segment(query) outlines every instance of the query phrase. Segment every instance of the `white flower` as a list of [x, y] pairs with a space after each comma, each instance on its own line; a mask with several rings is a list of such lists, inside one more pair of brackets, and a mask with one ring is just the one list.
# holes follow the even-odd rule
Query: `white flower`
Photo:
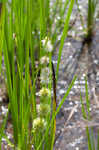
[[46, 39], [42, 40], [43, 47], [46, 43], [46, 40], [44, 40]]
[[53, 48], [53, 47], [50, 40], [46, 37], [44, 37], [46, 38], [42, 40], [42, 44], [46, 52], [52, 52]]
[[42, 64], [46, 64], [45, 65], [49, 63], [49, 57], [45, 56], [43, 56], [40, 60], [41, 65]]
[[57, 20], [60, 20], [61, 19], [60, 16], [57, 16]]
[[1, 106], [2, 114], [5, 115], [7, 114], [8, 110], [8, 108], [6, 108], [3, 106]]
[[43, 87], [39, 92], [38, 95], [44, 98], [46, 97], [50, 97], [51, 95], [51, 91], [48, 89]]
[[46, 51], [51, 52], [52, 52], [53, 48], [53, 47], [50, 40], [49, 40], [46, 45]]
[[35, 33], [33, 30], [32, 32], [33, 36]]
[[46, 39], [41, 40], [41, 41], [44, 47], [46, 45], [47, 41], [47, 37], [44, 38]]
[[39, 117], [35, 119], [34, 118], [33, 125], [33, 132], [36, 132], [41, 131], [41, 132], [46, 128], [46, 124], [47, 124], [45, 120]]
[[46, 104], [42, 104], [44, 103], [36, 105], [37, 107], [37, 111], [39, 116], [44, 117], [46, 117], [50, 112], [50, 105]]
[[41, 83], [46, 84], [48, 84], [50, 80], [49, 79], [50, 74], [51, 72], [49, 68], [47, 67], [46, 67], [41, 70], [41, 74], [40, 79], [41, 79]]

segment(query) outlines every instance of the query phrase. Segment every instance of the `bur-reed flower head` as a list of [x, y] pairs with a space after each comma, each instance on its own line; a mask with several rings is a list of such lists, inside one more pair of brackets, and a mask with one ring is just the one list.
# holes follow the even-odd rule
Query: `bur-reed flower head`
[[37, 112], [40, 117], [46, 117], [50, 112], [50, 105], [49, 104], [45, 104], [41, 103], [42, 104], [38, 104], [37, 107]]
[[51, 91], [48, 89], [44, 87], [39, 91], [38, 95], [45, 98], [46, 97], [50, 97], [51, 95]]
[[44, 37], [46, 38], [42, 40], [42, 44], [44, 48], [45, 51], [48, 52], [52, 52], [53, 48], [53, 46], [51, 42], [51, 39], [50, 41], [48, 37]]
[[52, 52], [53, 48], [53, 47], [50, 40], [49, 40], [46, 45], [46, 51], [51, 52]]
[[43, 69], [42, 67], [41, 73], [40, 80], [41, 78], [41, 83], [44, 84], [48, 84], [50, 80], [49, 81], [50, 77], [49, 79], [51, 71], [48, 67], [44, 67]]
[[45, 56], [41, 57], [40, 61], [41, 65], [47, 65], [49, 62], [49, 57]]
[[46, 37], [41, 41], [43, 46], [45, 46], [47, 42], [48, 38]]
[[43, 132], [46, 127], [46, 123], [47, 124], [45, 120], [43, 118], [37, 117], [38, 118], [34, 119], [33, 124], [33, 132]]

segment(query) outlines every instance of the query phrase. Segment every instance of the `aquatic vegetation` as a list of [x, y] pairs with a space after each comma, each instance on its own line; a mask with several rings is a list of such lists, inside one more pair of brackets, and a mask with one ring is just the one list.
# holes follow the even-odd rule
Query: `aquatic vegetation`
[[94, 128], [95, 124], [98, 124], [94, 122], [93, 121], [91, 117], [90, 110], [91, 106], [89, 97], [88, 90], [87, 77], [85, 77], [85, 83], [86, 97], [86, 107], [84, 104], [81, 93], [80, 96], [81, 105], [82, 113], [83, 117], [86, 122], [85, 123], [86, 130], [86, 134], [88, 141], [88, 150], [96, 150], [97, 149], [98, 150], [99, 146], [99, 138], [98, 140], [99, 136], [99, 132], [98, 130], [97, 137], [98, 137], [97, 140], [97, 144], [95, 143]]
[[37, 135], [39, 132], [43, 132], [46, 127], [47, 124], [44, 119], [37, 117], [39, 118], [34, 119], [33, 124], [33, 133], [34, 131]]
[[[53, 150], [54, 145], [55, 141], [56, 125], [56, 117], [60, 110], [70, 91], [73, 86], [76, 79], [76, 76], [73, 78], [74, 73], [72, 76], [73, 79], [67, 90], [66, 92], [62, 88], [59, 93], [60, 95], [64, 95], [57, 107], [57, 101], [56, 92], [58, 88], [57, 86], [59, 74], [59, 68], [62, 56], [62, 51], [64, 44], [64, 42], [68, 34], [68, 30], [71, 30], [72, 34], [71, 37], [74, 38], [77, 33], [72, 31], [74, 25], [77, 18], [77, 16], [75, 16], [74, 22], [69, 25], [72, 11], [75, 1], [73, 0], [65, 0], [64, 2], [61, 0], [52, 1], [50, 0], [16, 0], [12, 0], [8, 1], [0, 1], [0, 63], [0, 76], [2, 73], [2, 56], [4, 56], [4, 60], [6, 72], [6, 74], [4, 73], [5, 80], [9, 97], [9, 102], [7, 110], [2, 105], [1, 109], [5, 118], [2, 123], [0, 130], [0, 148], [3, 142], [3, 137], [10, 147], [14, 149], [35, 150]], [[85, 24], [85, 20], [83, 20], [83, 15], [81, 15], [79, 7], [78, 0], [76, 0], [78, 11], [80, 16], [81, 24], [79, 29], [83, 30], [86, 35], [84, 35], [84, 40], [82, 43], [81, 53], [79, 49], [75, 55], [78, 61], [80, 56], [80, 55], [89, 39], [92, 39], [94, 29], [95, 19], [95, 13], [98, 0], [88, 0], [87, 23], [87, 27]], [[86, 103], [86, 109], [81, 96], [82, 114], [85, 120], [90, 122], [91, 118], [90, 111], [90, 101], [88, 95], [88, 87], [86, 78], [85, 77]], [[93, 135], [93, 128], [91, 128], [91, 135], [89, 126], [86, 127], [86, 134], [88, 138], [88, 150], [95, 150], [95, 147]], [[13, 131], [12, 141], [6, 136], [5, 130], [9, 116], [11, 113], [11, 120]], [[55, 49], [58, 44], [59, 44], [58, 58], [56, 62], [57, 65], [55, 69], [52, 59], [52, 56]], [[68, 63], [65, 69], [68, 69], [69, 63], [71, 63], [67, 76], [72, 72], [72, 64], [71, 62], [74, 57], [74, 55], [71, 55]], [[70, 45], [72, 48], [71, 42], [69, 42], [65, 45], [67, 49]], [[97, 148], [99, 150], [99, 139], [98, 137]], [[71, 101], [69, 105], [74, 105]], [[65, 84], [64, 80], [61, 84]], [[75, 73], [76, 68], [74, 68]], [[77, 89], [77, 86], [74, 87]], [[74, 10], [75, 13], [75, 7]]]
[[88, 0], [88, 10], [87, 23], [87, 31], [88, 29], [87, 34], [87, 38], [90, 39], [91, 38], [93, 34], [93, 30], [95, 22], [95, 14], [96, 8], [98, 1], [96, 0]]
[[[53, 150], [54, 143], [55, 139], [56, 121], [56, 116], [67, 97], [76, 79], [75, 76], [62, 100], [57, 109], [56, 108], [56, 86], [55, 79], [58, 78], [58, 74], [61, 55], [62, 50], [65, 38], [66, 38], [71, 14], [74, 3], [74, 0], [72, 0], [69, 2], [67, 1], [66, 5], [63, 9], [58, 1], [53, 4], [53, 9], [61, 8], [62, 15], [64, 14], [66, 6], [68, 6], [68, 9], [64, 27], [63, 34], [61, 40], [61, 44], [59, 52], [58, 66], [56, 75], [55, 76], [54, 67], [52, 61], [52, 53], [54, 49], [54, 44], [57, 39], [57, 29], [54, 30], [54, 36], [52, 31], [53, 25], [53, 20], [57, 12], [52, 10], [54, 12], [53, 16], [50, 11], [50, 0], [35, 0], [13, 0], [8, 2], [4, 1], [2, 5], [0, 20], [0, 26], [3, 26], [0, 29], [1, 38], [0, 43], [0, 53], [3, 53], [6, 72], [5, 80], [6, 82], [9, 98], [8, 109], [0, 131], [0, 148], [2, 143], [2, 138], [5, 137], [8, 144], [15, 149], [22, 149], [26, 150], [32, 149], [33, 146], [35, 150], [43, 150], [47, 148], [49, 150]], [[5, 133], [5, 127], [7, 122], [9, 111], [11, 114], [11, 120], [13, 127], [13, 143], [8, 139]], [[38, 66], [35, 66], [35, 61], [38, 61]], [[61, 26], [56, 27], [59, 31]], [[59, 23], [61, 18], [57, 20], [57, 25], [59, 20]], [[2, 69], [2, 65], [0, 65], [0, 70]], [[1, 64], [1, 57], [0, 59], [0, 64]], [[53, 90], [53, 96], [52, 93], [52, 88]], [[40, 81], [37, 83], [38, 79]]]
[[90, 43], [93, 37], [94, 33], [94, 27], [96, 19], [96, 9], [98, 6], [98, 0], [88, 0], [88, 5], [87, 14], [87, 18], [85, 19], [87, 19], [85, 22], [83, 14], [82, 15], [81, 10], [79, 6], [78, 0], [76, 0], [77, 7], [80, 18], [81, 23], [83, 31], [85, 32], [84, 42], [89, 43]]

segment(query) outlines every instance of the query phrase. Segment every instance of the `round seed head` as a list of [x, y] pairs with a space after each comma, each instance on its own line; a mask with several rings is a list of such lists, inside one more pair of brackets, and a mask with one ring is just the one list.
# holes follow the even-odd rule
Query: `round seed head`
[[33, 125], [33, 132], [43, 132], [46, 127], [46, 121], [43, 119], [39, 117], [35, 119], [34, 118]]

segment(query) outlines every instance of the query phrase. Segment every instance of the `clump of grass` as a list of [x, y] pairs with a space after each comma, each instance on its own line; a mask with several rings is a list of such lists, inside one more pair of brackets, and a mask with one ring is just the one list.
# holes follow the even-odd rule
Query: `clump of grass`
[[86, 134], [88, 142], [88, 150], [98, 150], [99, 146], [99, 132], [98, 130], [97, 137], [98, 137], [97, 140], [97, 145], [95, 142], [94, 132], [93, 127], [95, 125], [93, 125], [90, 127], [88, 123], [88, 122], [91, 123], [91, 119], [90, 110], [91, 106], [90, 105], [90, 100], [88, 94], [88, 88], [87, 79], [85, 76], [85, 83], [86, 97], [86, 107], [84, 106], [83, 101], [81, 94], [80, 95], [81, 104], [82, 114], [85, 121], [86, 119], [87, 123], [86, 125], [85, 123], [86, 129]]
[[79, 5], [78, 0], [76, 0], [76, 2], [78, 10], [80, 17], [82, 27], [84, 32], [86, 33], [84, 38], [84, 42], [86, 43], [90, 43], [94, 34], [94, 27], [96, 18], [95, 13], [96, 15], [96, 9], [98, 2], [98, 0], [88, 0], [88, 4], [87, 15], [87, 26], [86, 24], [87, 28], [85, 26], [83, 15], [82, 13], [81, 15], [81, 10], [79, 9]]
[[[52, 56], [53, 46], [52, 44], [55, 39], [53, 41], [53, 34], [49, 32], [52, 26], [50, 23], [52, 18], [50, 18], [50, 0], [40, 0], [35, 1], [31, 0], [12, 0], [11, 3], [5, 2], [2, 3], [3, 7], [1, 14], [2, 15], [0, 24], [3, 28], [0, 28], [0, 32], [2, 32], [1, 42], [2, 44], [0, 48], [2, 54], [2, 49], [3, 51], [6, 73], [7, 80], [6, 81], [9, 98], [9, 110], [11, 113], [13, 129], [13, 137], [14, 143], [12, 143], [7, 137], [4, 132], [5, 127], [8, 115], [8, 112], [2, 127], [0, 131], [0, 145], [1, 143], [2, 137], [5, 137], [9, 145], [15, 149], [21, 149], [28, 150], [32, 149], [33, 146], [35, 150], [53, 150], [54, 140], [55, 138], [56, 122], [55, 118], [60, 109], [69, 93], [76, 79], [75, 76], [56, 111], [56, 82], [53, 80], [58, 80], [58, 75], [60, 60], [65, 37], [66, 39], [68, 28], [69, 22], [72, 10], [74, 4], [74, 0], [71, 0], [67, 14], [59, 51], [58, 65], [57, 66], [56, 77], [55, 72], [53, 68], [52, 60]], [[38, 74], [40, 74], [39, 90], [37, 86], [36, 82], [38, 78]], [[35, 62], [38, 59], [38, 66], [36, 69]], [[37, 103], [37, 95], [39, 98], [39, 106]], [[53, 91], [53, 99], [51, 92], [52, 88], [54, 88]], [[65, 7], [61, 14], [63, 15]], [[56, 29], [54, 33], [56, 35]], [[29, 74], [31, 69], [31, 75]], [[53, 87], [51, 86], [53, 82]]]
[[87, 30], [88, 30], [87, 34], [87, 38], [90, 39], [92, 38], [93, 32], [95, 21], [95, 16], [96, 6], [98, 1], [96, 0], [88, 0], [88, 10], [87, 23]]

